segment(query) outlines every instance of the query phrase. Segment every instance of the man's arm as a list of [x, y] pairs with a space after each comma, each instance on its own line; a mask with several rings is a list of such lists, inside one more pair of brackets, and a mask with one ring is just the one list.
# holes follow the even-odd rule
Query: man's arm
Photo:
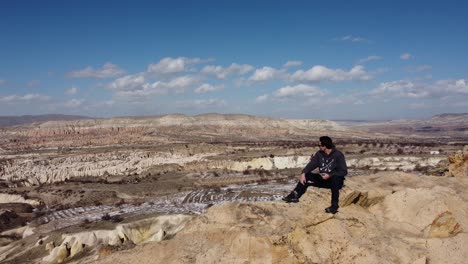
[[336, 161], [337, 163], [335, 169], [331, 174], [331, 176], [336, 177], [345, 177], [348, 173], [347, 166], [344, 155], [341, 152], [339, 156], [338, 154]]
[[318, 157], [317, 152], [311, 159], [310, 161], [302, 171], [304, 175], [305, 174], [312, 171], [312, 170], [316, 169], [319, 165]]

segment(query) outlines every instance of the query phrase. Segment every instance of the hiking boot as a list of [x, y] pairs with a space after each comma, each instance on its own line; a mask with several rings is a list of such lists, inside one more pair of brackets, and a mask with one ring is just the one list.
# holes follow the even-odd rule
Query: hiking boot
[[325, 209], [326, 214], [327, 213], [336, 214], [338, 212], [338, 208], [334, 207], [329, 207]]
[[288, 195], [282, 198], [282, 200], [288, 203], [295, 203], [299, 202], [299, 200], [297, 195], [294, 191], [292, 192]]

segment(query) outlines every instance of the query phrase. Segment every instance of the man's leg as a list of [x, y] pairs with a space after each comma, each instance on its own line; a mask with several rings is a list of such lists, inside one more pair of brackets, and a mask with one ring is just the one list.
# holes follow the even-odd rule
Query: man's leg
[[303, 184], [300, 182], [298, 182], [294, 190], [287, 196], [283, 198], [284, 201], [289, 202], [298, 202], [300, 197], [306, 192], [308, 187], [310, 186], [314, 186], [321, 180], [321, 176], [322, 175], [309, 172], [310, 173], [306, 173], [306, 182], [307, 183]]
[[328, 180], [330, 180], [331, 198], [331, 206], [328, 208], [326, 208], [326, 212], [329, 213], [336, 213], [339, 207], [339, 192], [343, 185], [343, 179], [339, 177], [332, 177]]

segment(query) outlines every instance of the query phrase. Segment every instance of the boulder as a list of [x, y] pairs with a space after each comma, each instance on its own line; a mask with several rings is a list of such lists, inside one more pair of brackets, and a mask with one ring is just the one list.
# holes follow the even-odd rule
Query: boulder
[[468, 177], [468, 146], [465, 146], [463, 150], [456, 153], [452, 155], [450, 155], [448, 159], [449, 161], [448, 171], [445, 174], [445, 176], [450, 177]]

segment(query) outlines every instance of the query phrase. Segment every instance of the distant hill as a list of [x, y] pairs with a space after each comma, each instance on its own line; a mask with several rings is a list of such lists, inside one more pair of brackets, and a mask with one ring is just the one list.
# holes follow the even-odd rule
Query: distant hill
[[431, 118], [433, 119], [444, 118], [462, 118], [460, 117], [468, 118], [468, 113], [444, 113], [442, 114], [435, 115]]
[[386, 133], [396, 133], [408, 135], [412, 135], [416, 134], [423, 135], [432, 135], [464, 137], [465, 139], [468, 135], [468, 113], [444, 113], [436, 115], [429, 119], [419, 120], [411, 120], [407, 119], [403, 120], [394, 120], [386, 122], [372, 123], [365, 124], [353, 127], [369, 132]]
[[58, 121], [66, 121], [84, 119], [88, 119], [91, 117], [81, 116], [70, 115], [54, 114], [48, 114], [46, 115], [34, 115], [12, 116], [0, 116], [0, 127], [5, 127], [21, 125], [33, 123], [37, 122]]

